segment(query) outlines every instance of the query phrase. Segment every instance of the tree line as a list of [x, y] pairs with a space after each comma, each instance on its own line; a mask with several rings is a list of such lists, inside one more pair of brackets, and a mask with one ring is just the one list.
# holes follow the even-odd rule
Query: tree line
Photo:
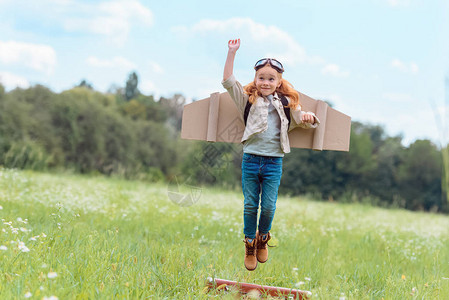
[[[242, 145], [238, 144], [212, 143], [182, 140], [180, 136], [183, 107], [187, 101], [182, 95], [156, 99], [151, 95], [145, 95], [139, 92], [137, 74], [131, 73], [123, 88], [117, 87], [105, 93], [95, 91], [85, 79], [72, 89], [57, 93], [42, 85], [36, 85], [26, 89], [17, 88], [8, 92], [0, 84], [0, 167], [52, 171], [68, 170], [85, 174], [98, 174], [150, 181], [169, 181], [175, 176], [193, 185], [207, 184], [236, 189], [240, 187]], [[351, 130], [350, 152], [325, 151], [319, 152], [302, 149], [292, 149], [291, 153], [285, 156], [280, 193], [293, 196], [306, 195], [327, 201], [364, 202], [380, 206], [449, 213], [446, 199], [442, 155], [449, 149], [440, 149], [429, 140], [418, 140], [405, 147], [400, 136], [388, 136], [381, 126], [353, 122]]]

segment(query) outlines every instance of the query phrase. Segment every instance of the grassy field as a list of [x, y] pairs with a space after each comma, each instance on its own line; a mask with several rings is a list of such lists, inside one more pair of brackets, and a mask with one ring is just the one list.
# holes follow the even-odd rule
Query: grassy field
[[242, 198], [240, 192], [206, 188], [195, 191], [201, 195], [198, 202], [188, 208], [177, 205], [169, 199], [167, 185], [127, 181], [97, 177], [46, 174], [0, 169], [0, 299], [106, 299], [163, 299], [234, 298], [236, 294], [204, 293], [205, 280], [209, 276], [252, 283], [310, 290], [315, 299], [449, 299], [449, 220], [448, 216], [375, 208], [361, 205], [314, 202], [307, 199], [280, 197], [272, 230], [274, 248], [270, 248], [270, 259], [251, 273], [243, 267]]

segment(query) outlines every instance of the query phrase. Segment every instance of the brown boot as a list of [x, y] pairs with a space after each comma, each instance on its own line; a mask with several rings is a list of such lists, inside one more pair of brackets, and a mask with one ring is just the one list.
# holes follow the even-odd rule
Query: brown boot
[[272, 238], [269, 232], [267, 234], [263, 235], [259, 235], [259, 231], [256, 232], [257, 248], [256, 254], [258, 262], [263, 263], [267, 262], [268, 256], [268, 249], [267, 245], [268, 241]]
[[255, 270], [257, 266], [256, 251], [257, 240], [256, 238], [251, 241], [253, 242], [249, 242], [247, 237], [246, 236], [244, 241], [245, 245], [245, 253], [244, 264], [246, 268], [250, 271], [251, 271]]

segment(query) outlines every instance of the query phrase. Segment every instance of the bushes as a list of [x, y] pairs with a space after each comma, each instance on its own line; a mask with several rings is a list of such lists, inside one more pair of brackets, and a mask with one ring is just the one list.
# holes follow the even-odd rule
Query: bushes
[[13, 142], [8, 149], [3, 156], [0, 164], [7, 168], [29, 169], [34, 170], [47, 170], [51, 166], [52, 160], [51, 156], [47, 154], [45, 150], [42, 146], [35, 142], [28, 140]]
[[354, 121], [352, 128], [350, 152], [325, 151], [321, 152], [299, 149], [292, 149], [292, 153], [286, 156], [284, 160], [284, 174], [281, 184], [281, 192], [294, 194], [309, 194], [326, 200], [331, 199], [347, 202], [368, 202], [372, 204], [387, 207], [400, 207], [413, 210], [419, 210], [448, 212], [447, 202], [443, 199], [442, 180], [442, 164], [441, 151], [428, 140], [417, 140], [407, 148], [402, 145], [400, 137], [388, 137], [379, 126], [364, 125]]
[[[119, 103], [114, 95], [104, 94], [85, 88], [76, 88], [56, 94], [41, 86], [36, 86], [25, 90], [17, 89], [0, 95], [0, 165], [10, 168], [24, 168], [36, 170], [46, 170], [50, 168], [67, 168], [82, 173], [98, 172], [109, 175], [115, 174], [128, 178], [144, 178], [150, 180], [161, 180], [163, 174], [167, 174], [176, 162], [176, 140], [168, 127], [163, 124], [154, 122], [145, 118], [136, 118], [135, 110], [123, 110], [123, 103]], [[156, 105], [152, 100], [151, 105]]]
[[[241, 145], [180, 140], [181, 116], [185, 99], [180, 95], [154, 101], [153, 97], [140, 94], [126, 102], [122, 95], [103, 94], [85, 87], [79, 87], [57, 94], [42, 86], [35, 86], [25, 90], [19, 89], [6, 93], [0, 84], [0, 166], [38, 170], [58, 168], [74, 170], [81, 173], [98, 173], [127, 178], [158, 181], [181, 175], [193, 183], [225, 186], [231, 188], [240, 188]], [[443, 190], [446, 186], [443, 180], [441, 150], [427, 140], [419, 140], [407, 147], [402, 146], [401, 137], [388, 137], [381, 127], [352, 122], [351, 147], [349, 152], [326, 151], [320, 152], [295, 148], [284, 159], [283, 178], [281, 182], [280, 193], [295, 195], [307, 194], [327, 200], [346, 201], [362, 201], [387, 207], [400, 207], [416, 210], [448, 211], [447, 201], [443, 200]]]

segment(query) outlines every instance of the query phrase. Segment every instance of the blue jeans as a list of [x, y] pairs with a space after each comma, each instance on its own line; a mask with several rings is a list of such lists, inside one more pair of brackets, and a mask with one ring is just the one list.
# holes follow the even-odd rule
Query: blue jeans
[[242, 187], [244, 198], [244, 233], [247, 238], [256, 238], [257, 218], [259, 203], [261, 208], [258, 228], [260, 234], [265, 234], [269, 232], [275, 214], [278, 191], [282, 174], [282, 157], [270, 157], [244, 153], [242, 160]]

